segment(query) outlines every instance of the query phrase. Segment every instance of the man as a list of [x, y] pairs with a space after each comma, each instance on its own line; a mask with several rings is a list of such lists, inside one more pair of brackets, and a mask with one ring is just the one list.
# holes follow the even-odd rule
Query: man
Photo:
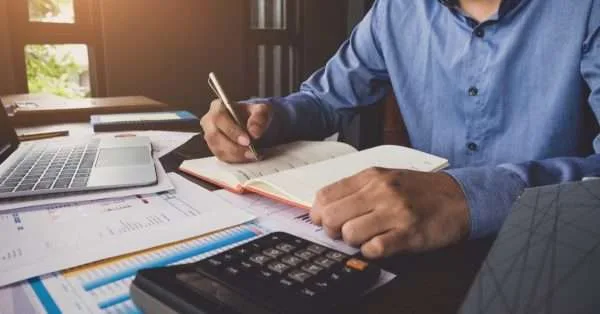
[[[303, 83], [299, 92], [286, 97], [255, 100], [238, 106], [247, 114], [247, 132], [264, 146], [300, 139], [318, 140], [338, 130], [340, 109], [376, 102], [384, 96], [384, 84], [390, 83], [397, 99], [413, 146], [417, 149], [448, 158], [453, 168], [438, 174], [386, 169], [370, 169], [324, 188], [319, 193], [311, 211], [313, 222], [323, 225], [328, 234], [360, 247], [365, 257], [376, 258], [403, 251], [425, 250], [444, 246], [468, 237], [482, 237], [498, 230], [512, 203], [526, 187], [565, 182], [600, 173], [600, 137], [597, 132], [600, 115], [600, 0], [378, 0], [328, 64]], [[249, 137], [233, 123], [220, 103], [214, 101], [201, 122], [207, 143], [215, 155], [228, 162], [248, 162], [253, 157], [248, 150]]]

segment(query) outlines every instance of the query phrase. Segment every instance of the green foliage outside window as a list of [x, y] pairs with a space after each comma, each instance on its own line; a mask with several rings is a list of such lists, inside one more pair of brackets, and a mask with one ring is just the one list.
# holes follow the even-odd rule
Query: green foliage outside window
[[[60, 45], [26, 45], [25, 52], [28, 84], [29, 92], [33, 93], [44, 92], [70, 98], [90, 97], [89, 88], [85, 88], [81, 86], [79, 81], [82, 75], [88, 71], [87, 67], [80, 65], [73, 54], [68, 52], [63, 51], [59, 53]], [[30, 20], [35, 21], [44, 21], [51, 18], [60, 17], [64, 8], [73, 7], [73, 0], [28, 0]]]
[[38, 20], [50, 16], [57, 16], [60, 12], [60, 2], [67, 4], [71, 1], [69, 0], [63, 0], [59, 1], [49, 0], [29, 0], [29, 10], [30, 18], [34, 20]]
[[56, 52], [56, 47], [49, 45], [28, 45], [26, 48], [26, 55], [27, 75], [29, 92], [33, 93], [44, 92], [70, 98], [74, 98], [89, 97], [89, 92], [82, 89], [78, 81], [79, 76], [87, 70], [78, 64], [72, 54], [66, 54], [61, 57]]

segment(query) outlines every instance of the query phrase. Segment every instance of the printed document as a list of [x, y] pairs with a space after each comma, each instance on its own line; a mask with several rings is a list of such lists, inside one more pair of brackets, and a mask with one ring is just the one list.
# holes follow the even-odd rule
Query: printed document
[[176, 191], [134, 196], [117, 199], [51, 206], [24, 211], [12, 212], [0, 215], [0, 286], [37, 276], [107, 258], [142, 250], [161, 245], [190, 238], [250, 221], [255, 217], [242, 210], [237, 209], [217, 196], [176, 174], [168, 174]]
[[257, 217], [256, 223], [263, 227], [276, 231], [283, 231], [291, 233], [301, 237], [305, 237], [329, 247], [336, 249], [347, 254], [355, 254], [359, 252], [358, 248], [352, 247], [339, 240], [335, 240], [328, 237], [323, 228], [312, 223], [307, 210], [282, 203], [276, 202], [268, 198], [255, 194], [244, 194], [242, 195], [223, 190], [212, 192], [233, 205], [234, 207], [242, 209]]

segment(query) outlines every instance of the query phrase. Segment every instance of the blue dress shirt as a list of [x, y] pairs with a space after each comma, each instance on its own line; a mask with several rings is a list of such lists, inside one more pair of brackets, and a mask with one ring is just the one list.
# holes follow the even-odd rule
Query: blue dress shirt
[[406, 125], [411, 144], [417, 149], [448, 158], [452, 167], [446, 171], [459, 182], [467, 198], [471, 220], [471, 237], [480, 237], [497, 231], [508, 213], [509, 208], [524, 188], [570, 181], [600, 173], [600, 138], [598, 130], [600, 115], [600, 0], [503, 0], [499, 12], [482, 23], [478, 23], [448, 1], [428, 0], [378, 0], [335, 55], [303, 84], [298, 92], [285, 97], [256, 100], [272, 103], [275, 109], [275, 119], [265, 136], [270, 144], [299, 139], [321, 139], [336, 132], [339, 126], [341, 113], [352, 107], [375, 103], [385, 96], [385, 86], [391, 84]]

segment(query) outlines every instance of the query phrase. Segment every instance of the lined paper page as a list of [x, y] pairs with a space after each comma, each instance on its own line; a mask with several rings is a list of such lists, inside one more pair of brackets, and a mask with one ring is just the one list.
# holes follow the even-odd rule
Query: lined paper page
[[305, 206], [311, 206], [318, 190], [343, 178], [351, 176], [365, 169], [372, 167], [380, 167], [398, 169], [405, 169], [429, 172], [436, 171], [447, 167], [448, 163], [446, 159], [405, 147], [399, 146], [385, 145], [342, 156], [335, 159], [319, 162], [299, 169], [295, 169], [279, 174], [273, 174], [247, 183], [249, 185], [255, 182], [265, 184], [280, 191], [283, 196], [290, 197], [296, 202]]
[[212, 157], [186, 161], [181, 165], [180, 169], [205, 177], [217, 179], [231, 185], [240, 184], [252, 179], [288, 170], [306, 166], [314, 163], [348, 154], [356, 151], [352, 146], [338, 142], [321, 142], [300, 141], [278, 146], [264, 151], [264, 159], [260, 161], [244, 164], [229, 164], [219, 161], [216, 157]]

